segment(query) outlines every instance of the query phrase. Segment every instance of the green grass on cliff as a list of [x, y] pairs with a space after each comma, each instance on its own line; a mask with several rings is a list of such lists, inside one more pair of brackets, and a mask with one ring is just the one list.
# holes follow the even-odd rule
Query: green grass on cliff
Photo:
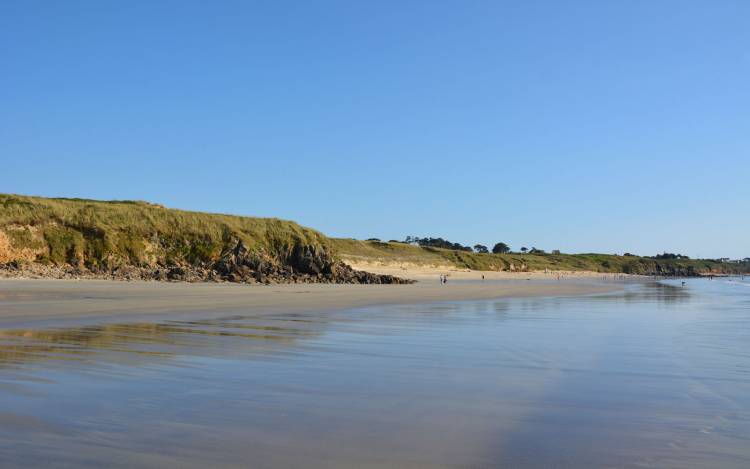
[[425, 247], [393, 242], [364, 241], [333, 238], [332, 242], [337, 253], [344, 259], [353, 262], [407, 263], [424, 266], [452, 266], [457, 268], [492, 271], [503, 270], [510, 270], [512, 264], [515, 269], [530, 270], [539, 270], [590, 271], [616, 273], [651, 274], [656, 272], [709, 273], [741, 273], [750, 271], [750, 266], [702, 259], [696, 260], [667, 260], [633, 256], [621, 256], [602, 254], [483, 254], [430, 247]]
[[80, 265], [93, 269], [108, 269], [123, 265], [148, 266], [188, 263], [195, 265], [210, 264], [218, 258], [222, 250], [240, 240], [251, 250], [262, 250], [271, 255], [283, 257], [296, 245], [323, 247], [345, 260], [367, 262], [408, 263], [418, 265], [444, 265], [479, 270], [583, 270], [642, 274], [665, 273], [693, 274], [698, 273], [734, 273], [747, 272], [749, 266], [706, 260], [658, 260], [650, 258], [596, 254], [482, 254], [390, 242], [360, 241], [349, 239], [331, 239], [312, 229], [303, 227], [293, 222], [270, 218], [257, 218], [195, 212], [172, 209], [142, 201], [99, 201], [79, 199], [58, 199], [0, 194], [0, 262], [19, 261]]
[[257, 218], [174, 210], [146, 202], [134, 201], [101, 201], [78, 199], [47, 198], [0, 194], [0, 225], [15, 250], [27, 248], [39, 252], [37, 261], [59, 264], [68, 263], [82, 263], [89, 267], [110, 267], [121, 264], [146, 265], [180, 262], [200, 263], [214, 261], [229, 241], [241, 240], [251, 249], [263, 249], [272, 253], [284, 252], [296, 244], [329, 246], [328, 238], [316, 231], [291, 222], [272, 218]]

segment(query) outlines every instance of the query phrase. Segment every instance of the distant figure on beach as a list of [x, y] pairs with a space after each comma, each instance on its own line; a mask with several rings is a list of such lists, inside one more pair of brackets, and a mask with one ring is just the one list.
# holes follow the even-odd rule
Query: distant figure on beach
[[444, 275], [443, 276], [443, 284], [447, 284], [447, 274], [446, 274]]
[[483, 275], [481, 277], [483, 282], [485, 280], [485, 276]]
[[440, 284], [443, 284], [443, 276], [442, 272], [439, 276], [439, 280]]

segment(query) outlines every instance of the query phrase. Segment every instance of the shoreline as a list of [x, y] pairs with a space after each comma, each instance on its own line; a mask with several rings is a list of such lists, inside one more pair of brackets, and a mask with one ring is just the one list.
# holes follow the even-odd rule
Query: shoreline
[[486, 280], [524, 280], [528, 279], [545, 280], [569, 279], [603, 279], [643, 277], [624, 273], [606, 273], [582, 270], [578, 271], [561, 270], [533, 271], [487, 271], [458, 268], [454, 266], [418, 265], [406, 263], [358, 262], [349, 261], [345, 259], [345, 263], [355, 270], [361, 270], [380, 275], [389, 275], [417, 281], [433, 281], [442, 274], [453, 280], [481, 280], [483, 275]]
[[5, 328], [50, 325], [68, 321], [125, 322], [176, 315], [196, 317], [204, 317], [211, 314], [226, 313], [261, 316], [272, 313], [347, 309], [390, 304], [411, 304], [500, 298], [577, 296], [606, 293], [623, 289], [622, 284], [612, 284], [580, 278], [547, 283], [541, 280], [515, 281], [510, 279], [475, 282], [455, 280], [445, 285], [426, 281], [404, 285], [296, 284], [256, 285], [224, 283], [175, 283], [135, 281], [129, 282], [98, 280], [44, 280], [0, 279], [0, 327]]

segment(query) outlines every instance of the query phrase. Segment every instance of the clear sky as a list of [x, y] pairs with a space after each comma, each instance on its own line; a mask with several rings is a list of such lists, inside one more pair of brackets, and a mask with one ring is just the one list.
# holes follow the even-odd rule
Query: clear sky
[[292, 219], [334, 236], [396, 238], [437, 235], [464, 244], [507, 242], [514, 250], [523, 246], [567, 251], [654, 254], [665, 250], [703, 257], [750, 257], [750, 2], [745, 0], [541, 1], [187, 1], [67, 1], [1, 0], [0, 5], [0, 192], [105, 199], [145, 199], [177, 208]]

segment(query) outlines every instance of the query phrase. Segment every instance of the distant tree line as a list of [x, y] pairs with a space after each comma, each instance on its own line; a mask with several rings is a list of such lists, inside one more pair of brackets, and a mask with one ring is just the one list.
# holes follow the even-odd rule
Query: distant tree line
[[685, 255], [672, 253], [665, 253], [667, 252], [651, 257], [654, 259], [665, 260], [686, 259], [686, 260], [691, 258], [690, 257]]
[[459, 243], [455, 243], [439, 237], [437, 238], [429, 237], [422, 238], [414, 236], [407, 236], [404, 242], [410, 244], [416, 244], [423, 247], [434, 247], [453, 250], [471, 252], [474, 250], [469, 246], [464, 246]]
[[[494, 245], [491, 252], [494, 254], [501, 254], [508, 253], [511, 251], [509, 246], [503, 242], [499, 242]], [[487, 246], [479, 244], [474, 245], [474, 251], [478, 253], [489, 253], [490, 251]]]
[[[503, 242], [496, 243], [491, 250], [488, 246], [481, 244], [476, 244], [472, 247], [463, 245], [440, 237], [428, 237], [408, 236], [402, 241], [392, 239], [387, 242], [394, 243], [403, 243], [417, 245], [424, 247], [431, 247], [468, 252], [474, 252], [482, 254], [502, 254], [513, 253], [509, 245]], [[645, 256], [648, 258], [660, 260], [690, 260], [689, 256], [681, 254], [665, 252], [654, 256]], [[535, 247], [529, 248], [522, 246], [518, 251], [523, 254], [547, 255], [546, 251]], [[740, 264], [750, 264], [750, 256], [732, 261], [728, 258], [712, 259], [718, 262], [730, 262]], [[623, 257], [639, 257], [629, 252], [624, 252]], [[551, 255], [561, 255], [560, 250], [552, 250]], [[377, 238], [370, 238], [366, 241], [378, 242], [382, 241]]]
[[[403, 242], [408, 244], [412, 244], [427, 247], [433, 247], [454, 250], [469, 252], [501, 254], [512, 253], [510, 246], [503, 242], [499, 242], [494, 245], [491, 250], [486, 245], [476, 244], [472, 247], [462, 245], [459, 243], [449, 241], [440, 237], [429, 237], [407, 236]], [[520, 250], [521, 253], [526, 253], [542, 255], [547, 253], [542, 249], [538, 249], [533, 246], [530, 250], [523, 246]], [[552, 254], [560, 254], [560, 250], [553, 250]]]

